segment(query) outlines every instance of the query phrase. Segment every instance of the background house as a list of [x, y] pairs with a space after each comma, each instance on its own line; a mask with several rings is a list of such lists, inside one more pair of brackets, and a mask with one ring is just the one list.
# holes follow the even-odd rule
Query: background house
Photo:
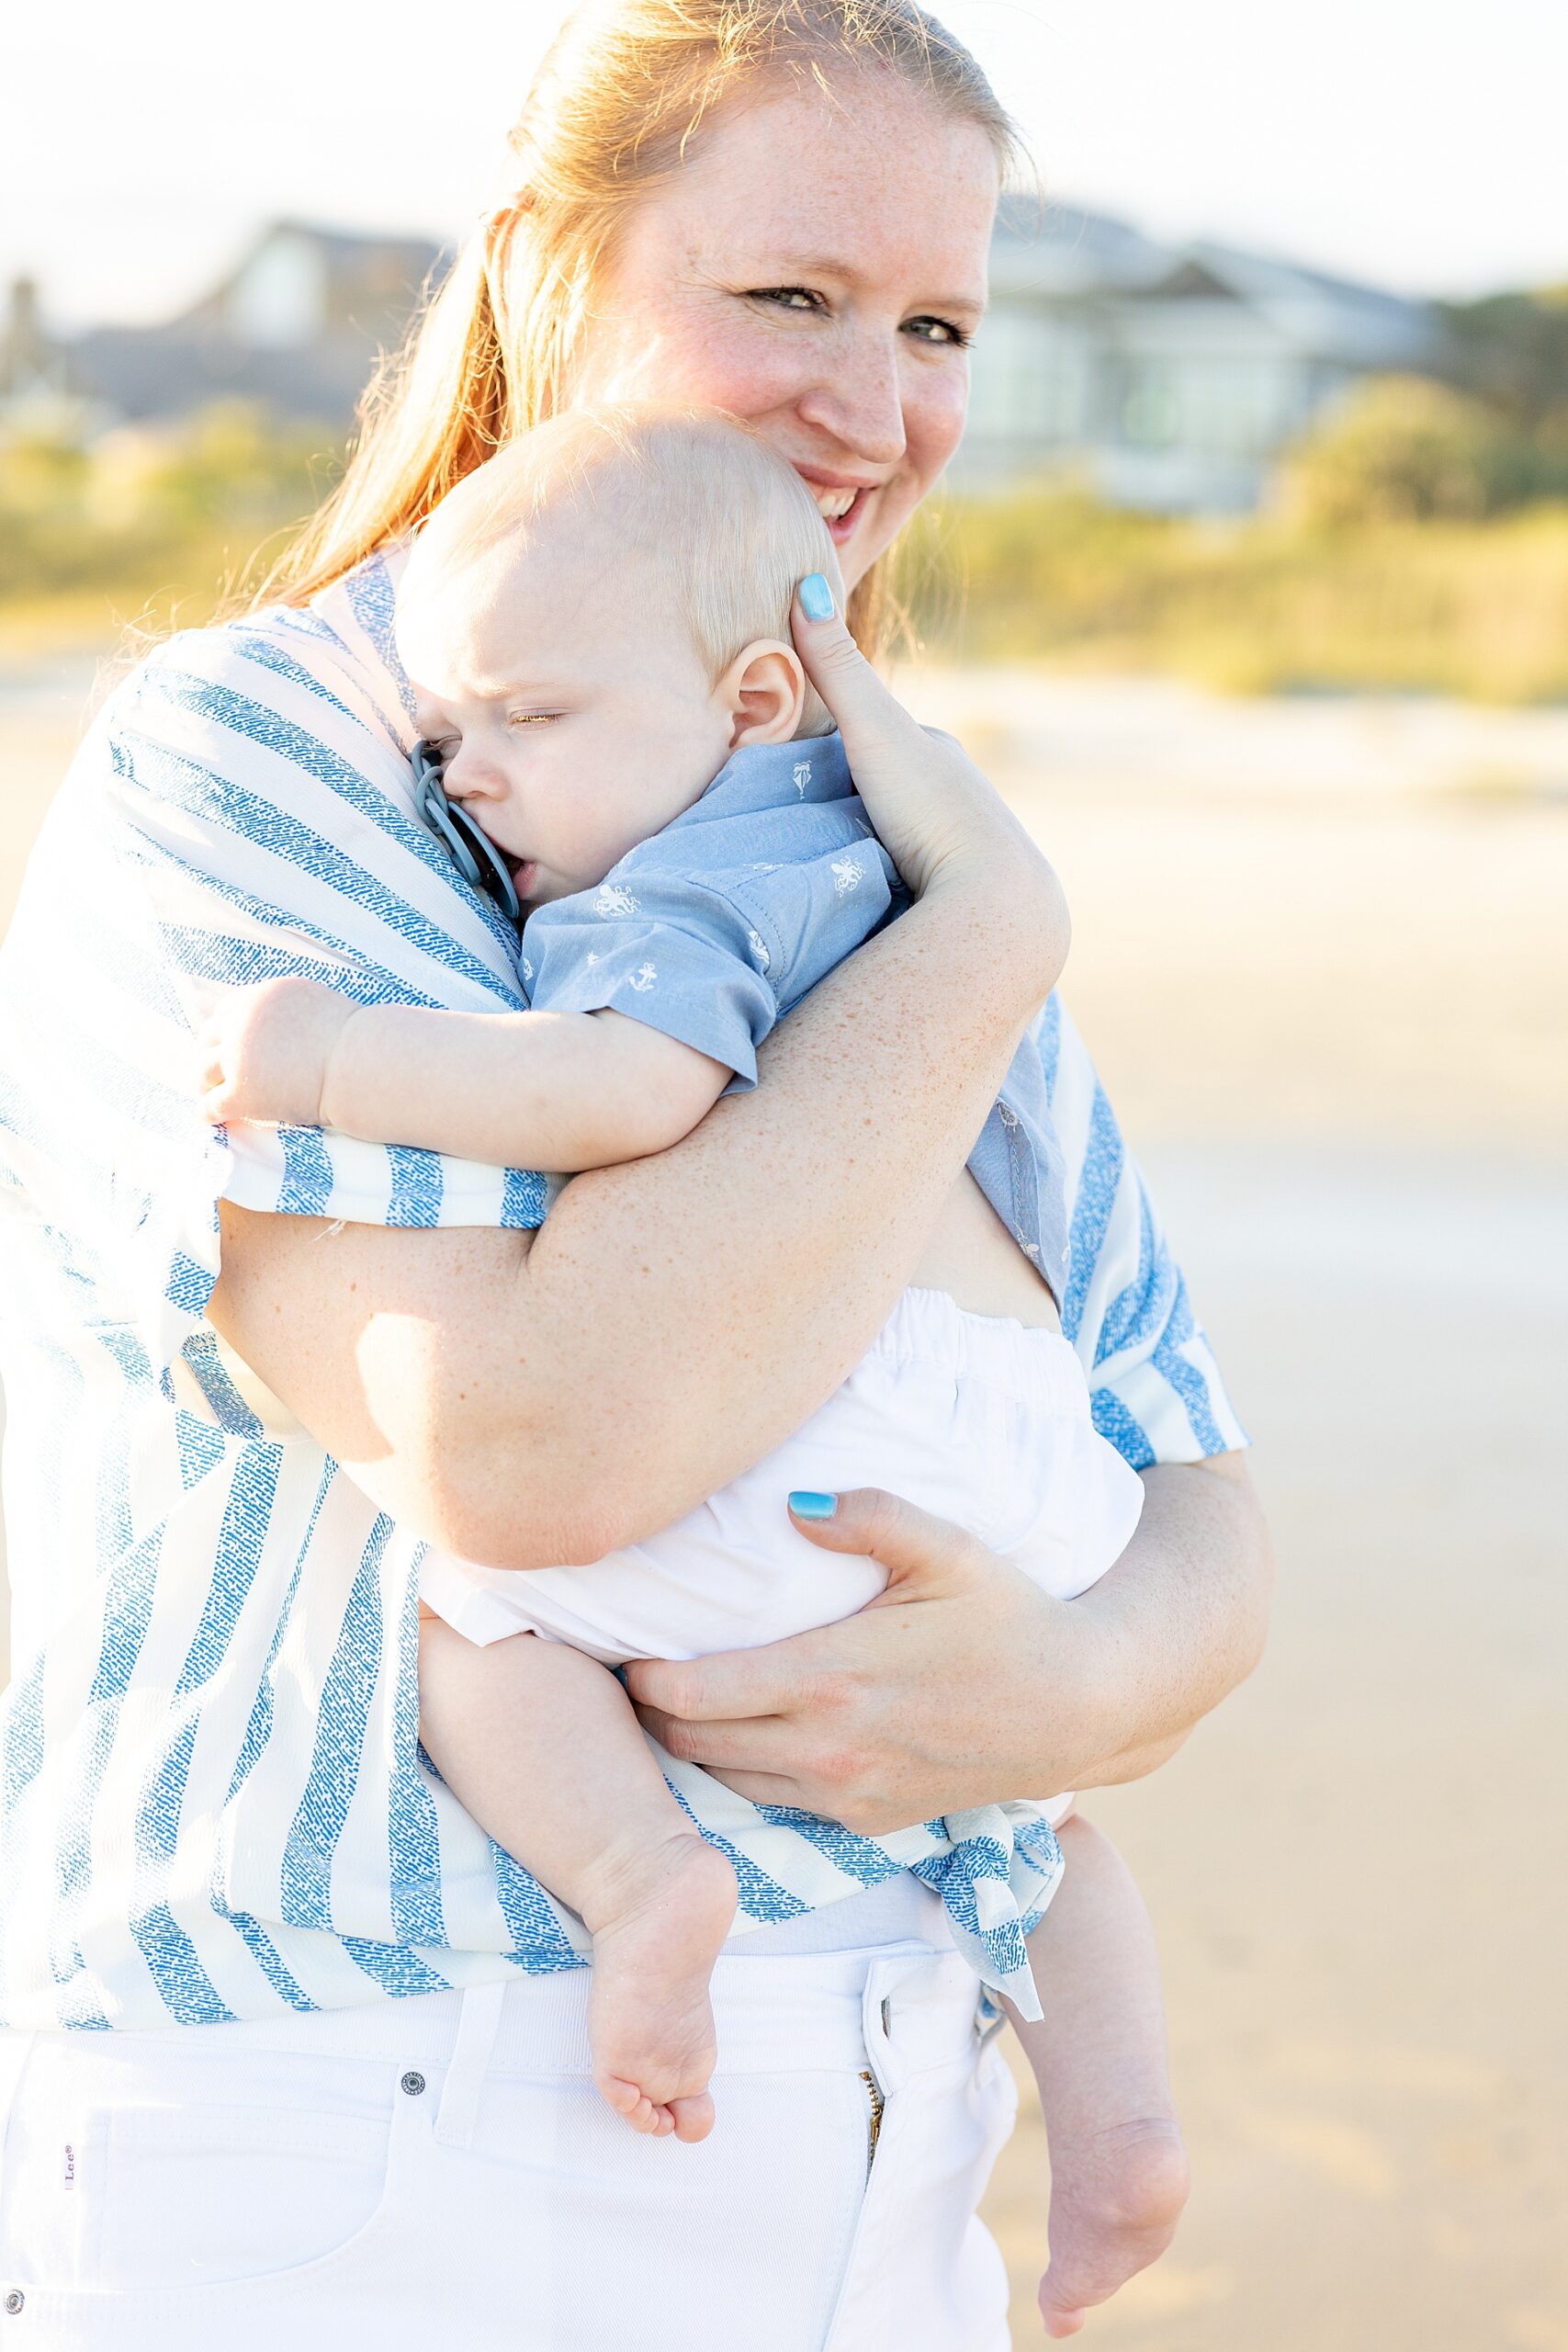
[[[1013, 198], [999, 221], [992, 255], [992, 309], [976, 348], [970, 429], [952, 475], [956, 488], [989, 490], [1059, 469], [1076, 470], [1115, 503], [1185, 512], [1243, 512], [1258, 504], [1280, 448], [1359, 375], [1436, 364], [1441, 341], [1436, 312], [1425, 306], [1279, 261], [1213, 244], [1161, 245], [1125, 222], [1093, 213]], [[177, 418], [220, 399], [240, 399], [345, 432], [378, 353], [399, 342], [423, 290], [440, 277], [449, 254], [432, 241], [363, 236], [287, 220], [269, 227], [213, 291], [176, 318], [153, 327], [103, 327], [51, 342], [41, 326], [36, 288], [14, 288], [10, 329], [0, 340], [0, 403], [65, 395], [102, 425]]]
[[346, 428], [378, 353], [400, 341], [424, 286], [445, 264], [444, 249], [431, 240], [367, 236], [282, 220], [268, 228], [210, 293], [165, 324], [94, 328], [45, 347], [39, 326], [36, 291], [25, 282], [13, 288], [10, 331], [0, 343], [0, 398], [11, 374], [35, 391], [43, 382], [88, 406], [110, 424], [170, 419], [228, 398], [256, 401], [279, 413]]
[[1441, 332], [1429, 307], [1267, 257], [1206, 243], [1165, 247], [1117, 220], [1061, 207], [1043, 208], [1015, 199], [1003, 209], [992, 253], [992, 305], [976, 351], [969, 429], [953, 476], [957, 486], [985, 490], [1061, 468], [1078, 470], [1102, 496], [1119, 503], [1184, 512], [1240, 512], [1257, 505], [1278, 451], [1360, 375], [1431, 367], [1440, 356]]

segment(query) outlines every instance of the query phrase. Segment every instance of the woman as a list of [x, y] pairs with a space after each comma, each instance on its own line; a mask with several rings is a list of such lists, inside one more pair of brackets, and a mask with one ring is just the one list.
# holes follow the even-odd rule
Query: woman
[[951, 812], [916, 865], [912, 910], [838, 971], [770, 1042], [763, 1083], [664, 1157], [574, 1182], [545, 1224], [537, 1179], [313, 1136], [202, 1130], [188, 1045], [209, 981], [354, 964], [389, 996], [479, 1006], [516, 1001], [504, 933], [412, 816], [385, 551], [505, 435], [573, 398], [696, 399], [748, 417], [820, 493], [864, 643], [875, 644], [884, 553], [957, 444], [1007, 126], [975, 64], [907, 0], [620, 0], [563, 35], [518, 127], [518, 188], [455, 272], [340, 492], [285, 574], [285, 605], [163, 649], [105, 711], [51, 819], [6, 951], [4, 1094], [17, 1676], [4, 1718], [0, 2297], [44, 2345], [330, 2345], [350, 2327], [390, 2347], [446, 2335], [585, 2352], [631, 2330], [648, 2346], [988, 2352], [1006, 2341], [1004, 2281], [972, 2211], [1009, 2117], [1005, 2080], [924, 1889], [906, 1875], [815, 1908], [767, 1871], [768, 1804], [846, 1824], [824, 1864], [852, 1886], [863, 1834], [1030, 1790], [1092, 1785], [1149, 1770], [1251, 1665], [1259, 1637], [1264, 1552], [1230, 1410], [1087, 1060], [1054, 1006], [1047, 1016], [1076, 1226], [1063, 1319], [1090, 1367], [1100, 1423], [1147, 1478], [1143, 1524], [1121, 1564], [1081, 1603], [1054, 1604], [970, 1541], [878, 1494], [847, 1497], [821, 1540], [887, 1563], [887, 1603], [775, 1650], [637, 1671], [636, 1692], [700, 1822], [732, 1840], [757, 1931], [718, 1970], [723, 2128], [679, 2152], [601, 2125], [586, 2075], [582, 1976], [562, 1920], [419, 1765], [412, 1613], [422, 1539], [513, 1567], [592, 1558], [676, 1517], [797, 1427], [857, 1359], [912, 1274], [994, 1268], [998, 1312], [1027, 1267], [962, 1168], [1039, 998], [1040, 861], [956, 748], [913, 727], [840, 628], [805, 655], [856, 761], [928, 762]]

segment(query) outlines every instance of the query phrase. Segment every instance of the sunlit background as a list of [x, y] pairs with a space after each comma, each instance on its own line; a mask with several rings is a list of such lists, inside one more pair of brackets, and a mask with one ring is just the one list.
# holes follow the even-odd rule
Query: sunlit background
[[[1120, 2352], [1568, 2352], [1562, 1644], [1568, 1582], [1558, 1470], [1568, 1292], [1568, 186], [1560, 124], [1568, 13], [1536, 1], [1325, 0], [1304, 12], [1234, 0], [1103, 0], [1092, 9], [959, 0], [947, 10], [1029, 135], [1051, 203], [1012, 211], [998, 236], [966, 445], [915, 547], [902, 690], [922, 717], [953, 727], [1019, 805], [1066, 877], [1076, 922], [1067, 991], [1140, 1155], [1249, 1424], [1281, 1555], [1278, 1631], [1265, 1668], [1154, 1781], [1094, 1800], [1146, 1886], [1166, 1952], [1174, 2052], [1198, 2186], [1176, 2250], [1090, 2326]], [[434, 35], [429, 9], [330, 10], [291, 0], [241, 17], [181, 4], [89, 7], [9, 28], [0, 199], [0, 923], [36, 826], [125, 628], [193, 623], [334, 476], [366, 376], [472, 218], [502, 190], [504, 128], [560, 11], [479, 0]], [[1047, 2169], [1029, 2109], [990, 2199], [1018, 2286], [1017, 2342], [1034, 2342]]]

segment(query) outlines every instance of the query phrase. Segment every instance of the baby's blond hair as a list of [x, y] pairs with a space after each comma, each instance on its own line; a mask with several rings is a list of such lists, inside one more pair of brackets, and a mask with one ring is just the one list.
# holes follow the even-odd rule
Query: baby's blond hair
[[[715, 684], [742, 648], [760, 639], [792, 642], [790, 614], [795, 586], [809, 572], [826, 575], [841, 613], [843, 582], [830, 537], [811, 493], [795, 469], [747, 427], [719, 412], [601, 404], [559, 415], [515, 439], [462, 481], [434, 510], [415, 543], [399, 595], [425, 597], [504, 541], [525, 554], [531, 529], [545, 519], [591, 518], [610, 527], [618, 553], [655, 567], [657, 589], [686, 625]], [[810, 693], [805, 728], [814, 732], [829, 722]]]

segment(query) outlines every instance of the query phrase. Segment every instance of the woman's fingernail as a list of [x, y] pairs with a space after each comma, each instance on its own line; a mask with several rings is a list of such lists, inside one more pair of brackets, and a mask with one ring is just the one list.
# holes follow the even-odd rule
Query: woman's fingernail
[[822, 621], [833, 616], [835, 609], [833, 594], [826, 577], [819, 573], [812, 573], [802, 580], [798, 592], [802, 610], [807, 618], [814, 621]]
[[810, 1491], [794, 1491], [788, 1497], [789, 1509], [796, 1518], [811, 1521], [826, 1521], [835, 1516], [838, 1507], [837, 1495]]

